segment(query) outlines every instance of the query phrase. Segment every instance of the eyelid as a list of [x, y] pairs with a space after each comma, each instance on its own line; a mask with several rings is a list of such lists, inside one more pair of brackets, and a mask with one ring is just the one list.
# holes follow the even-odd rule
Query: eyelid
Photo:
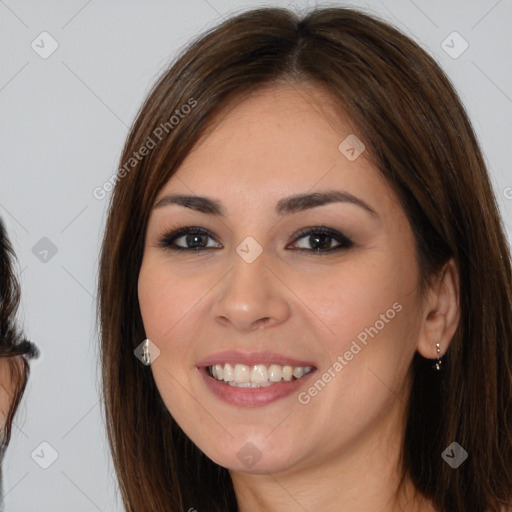
[[327, 254], [335, 252], [338, 250], [347, 249], [351, 248], [354, 244], [352, 240], [342, 232], [336, 229], [321, 225], [320, 225], [303, 228], [294, 233], [292, 244], [297, 243], [302, 238], [320, 233], [326, 235], [331, 238], [338, 241], [339, 245], [333, 248], [321, 251], [312, 249], [295, 249], [296, 251], [309, 253], [314, 255], [318, 254]]
[[[334, 240], [338, 245], [329, 249], [308, 249], [300, 248], [291, 250], [296, 252], [307, 253], [314, 255], [325, 255], [339, 251], [348, 249], [354, 246], [354, 242], [342, 232], [336, 229], [321, 225], [316, 225], [303, 228], [297, 231], [291, 236], [292, 240], [286, 247], [296, 244], [300, 239], [317, 234], [325, 235]], [[197, 234], [206, 236], [222, 246], [215, 235], [208, 229], [200, 226], [192, 225], [175, 225], [166, 229], [166, 234], [153, 246], [155, 247], [178, 252], [183, 252], [196, 253], [205, 251], [208, 249], [219, 249], [223, 247], [205, 247], [187, 248], [174, 245], [175, 240], [190, 234]]]
[[[190, 234], [195, 234], [195, 233], [207, 236], [215, 241], [220, 244], [217, 239], [215, 235], [209, 229], [198, 226], [192, 225], [187, 225], [183, 226], [179, 225], [180, 226], [175, 226], [165, 231], [165, 233], [155, 245], [155, 247], [164, 248], [170, 248], [171, 242], [173, 242], [177, 239], [183, 236]], [[194, 251], [194, 249], [190, 249], [171, 247], [177, 250], [181, 249], [190, 251]]]

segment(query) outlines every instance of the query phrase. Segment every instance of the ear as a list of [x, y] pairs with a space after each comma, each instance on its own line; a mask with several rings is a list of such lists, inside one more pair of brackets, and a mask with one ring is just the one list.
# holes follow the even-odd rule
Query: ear
[[418, 352], [427, 359], [435, 359], [437, 356], [436, 343], [440, 344], [441, 356], [445, 353], [456, 331], [460, 319], [459, 298], [459, 274], [453, 257], [435, 278], [424, 300], [422, 312], [422, 323], [417, 348]]

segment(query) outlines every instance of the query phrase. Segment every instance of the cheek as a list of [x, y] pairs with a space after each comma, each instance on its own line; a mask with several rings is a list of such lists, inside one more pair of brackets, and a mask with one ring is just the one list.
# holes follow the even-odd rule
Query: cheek
[[324, 279], [303, 282], [303, 289], [296, 294], [308, 297], [308, 303], [322, 322], [317, 322], [324, 356], [321, 372], [335, 374], [333, 385], [329, 385], [329, 398], [324, 398], [344, 405], [340, 410], [350, 410], [357, 414], [368, 415], [373, 410], [375, 414], [401, 389], [418, 339], [417, 278], [415, 259], [405, 253], [401, 260], [396, 252], [373, 252], [372, 258], [355, 260], [332, 273], [330, 280]]
[[165, 263], [159, 262], [154, 259], [148, 258], [143, 261], [139, 275], [138, 284], [138, 292], [139, 304], [146, 334], [149, 338], [163, 342], [175, 324], [186, 315], [193, 297], [198, 298], [190, 282], [185, 282], [178, 274], [167, 269]]
[[144, 260], [139, 274], [138, 285], [138, 296], [140, 309], [146, 336], [158, 347], [161, 353], [158, 362], [163, 363], [174, 371], [181, 372], [193, 365], [193, 340], [197, 337], [196, 333], [204, 320], [201, 319], [204, 297], [208, 290], [205, 280], [178, 272], [165, 262], [155, 258], [148, 257]]
[[370, 258], [353, 260], [337, 267], [333, 266], [324, 273], [317, 273], [314, 278], [295, 280], [294, 287], [297, 296], [306, 298], [305, 303], [310, 315], [325, 333], [322, 337], [325, 347], [332, 358], [337, 356], [340, 350], [348, 350], [352, 340], [359, 338], [363, 342], [374, 334], [393, 333], [391, 337], [396, 338], [404, 328], [403, 318], [409, 315], [402, 312], [411, 309], [416, 295], [415, 287], [416, 279], [414, 261], [409, 265], [395, 263], [394, 255], [388, 252], [375, 253]]
[[154, 258], [148, 257], [143, 260], [139, 275], [138, 284], [139, 305], [146, 335], [160, 350], [159, 357], [150, 365], [158, 391], [168, 410], [184, 430], [189, 431], [193, 426], [193, 421], [187, 413], [187, 399], [189, 395], [183, 391], [190, 387], [190, 341], [193, 336], [194, 323], [190, 321], [189, 313], [201, 295], [189, 281], [175, 272], [171, 272], [166, 264]]
[[166, 297], [165, 288], [158, 286], [161, 273], [145, 260], [143, 260], [138, 280], [138, 295], [139, 305], [146, 335], [149, 338], [154, 342], [161, 338], [162, 324], [164, 317], [163, 305], [167, 303], [168, 297]]

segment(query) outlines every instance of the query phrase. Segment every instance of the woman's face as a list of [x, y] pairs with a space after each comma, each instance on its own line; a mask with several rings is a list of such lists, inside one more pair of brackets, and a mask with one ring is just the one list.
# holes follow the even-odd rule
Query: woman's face
[[[418, 291], [418, 274], [412, 230], [396, 196], [358, 146], [348, 123], [337, 120], [327, 95], [313, 86], [279, 86], [262, 89], [230, 110], [190, 154], [159, 193], [150, 217], [138, 285], [139, 299], [146, 335], [161, 350], [151, 367], [159, 391], [168, 410], [191, 440], [210, 458], [231, 470], [259, 473], [299, 470], [349, 455], [359, 447], [385, 443], [402, 425], [408, 389], [406, 375], [421, 332], [421, 304]], [[336, 191], [335, 201], [316, 201], [320, 197], [292, 201], [291, 197]], [[215, 202], [214, 206], [202, 200], [174, 202], [170, 195], [198, 196]], [[170, 236], [178, 227], [200, 227], [205, 232]]]

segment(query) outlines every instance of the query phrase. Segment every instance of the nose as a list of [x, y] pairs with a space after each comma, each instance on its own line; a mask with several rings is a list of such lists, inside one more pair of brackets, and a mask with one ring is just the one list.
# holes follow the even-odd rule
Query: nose
[[218, 293], [213, 309], [215, 319], [225, 327], [231, 326], [241, 333], [274, 326], [286, 321], [290, 314], [290, 308], [286, 296], [286, 287], [278, 277], [278, 273], [272, 267], [270, 259], [264, 252], [256, 260], [249, 263], [235, 253], [233, 257], [233, 266], [218, 287]]

